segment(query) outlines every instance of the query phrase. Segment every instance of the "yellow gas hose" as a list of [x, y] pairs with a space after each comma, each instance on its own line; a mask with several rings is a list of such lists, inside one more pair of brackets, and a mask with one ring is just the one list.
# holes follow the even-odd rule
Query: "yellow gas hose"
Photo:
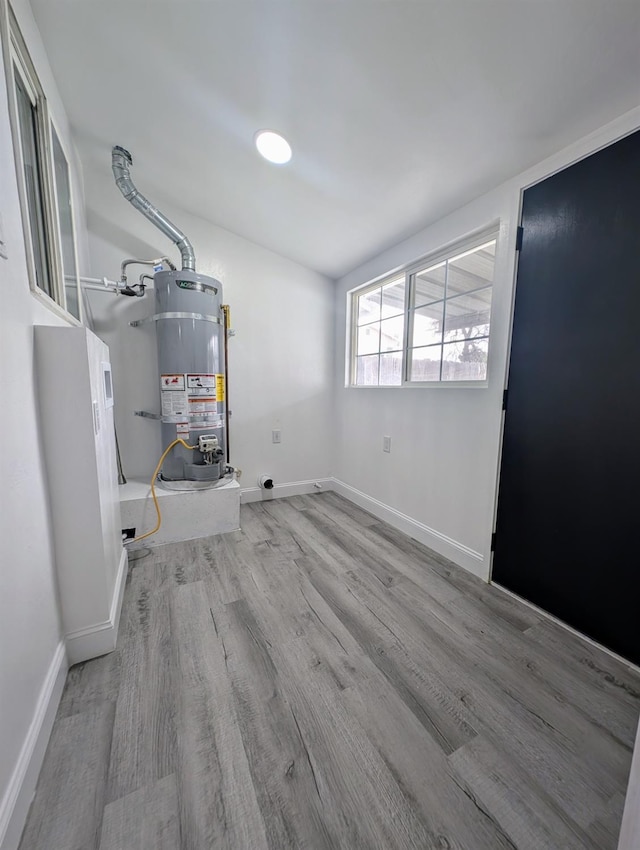
[[159, 460], [150, 483], [151, 489], [151, 493], [154, 503], [157, 515], [157, 523], [154, 529], [131, 540], [126, 541], [127, 544], [135, 543], [148, 537], [156, 533], [160, 528], [162, 523], [162, 519], [157, 497], [155, 491], [155, 482], [165, 459], [168, 454], [174, 446], [180, 443], [186, 448], [190, 450], [195, 450], [199, 446], [189, 446], [183, 439], [179, 438], [171, 443], [165, 450]]

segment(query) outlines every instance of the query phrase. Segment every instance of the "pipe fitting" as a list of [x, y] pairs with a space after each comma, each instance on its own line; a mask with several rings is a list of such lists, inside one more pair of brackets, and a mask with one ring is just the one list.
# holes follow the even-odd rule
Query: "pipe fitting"
[[272, 490], [274, 487], [274, 482], [272, 477], [268, 475], [261, 475], [258, 480], [259, 487], [264, 490]]

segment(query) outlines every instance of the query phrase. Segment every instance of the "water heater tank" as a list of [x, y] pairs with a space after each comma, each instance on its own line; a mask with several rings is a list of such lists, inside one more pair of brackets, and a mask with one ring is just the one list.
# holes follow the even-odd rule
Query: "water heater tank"
[[185, 269], [178, 271], [159, 271], [154, 276], [158, 363], [160, 375], [162, 443], [164, 449], [179, 436], [189, 444], [206, 446], [209, 451], [191, 451], [178, 444], [167, 457], [160, 476], [165, 482], [180, 481], [209, 482], [214, 484], [224, 475], [226, 466], [226, 418], [223, 299], [221, 282], [213, 278]]

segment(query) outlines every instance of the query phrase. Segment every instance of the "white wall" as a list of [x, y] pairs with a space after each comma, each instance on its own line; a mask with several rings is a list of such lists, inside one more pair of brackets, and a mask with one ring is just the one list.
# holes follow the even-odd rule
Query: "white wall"
[[[346, 485], [345, 492], [483, 578], [488, 579], [490, 568], [490, 542], [494, 515], [502, 417], [501, 404], [506, 378], [515, 266], [515, 242], [522, 189], [640, 126], [639, 108], [436, 223], [397, 246], [386, 251], [341, 279], [336, 290], [337, 339], [336, 390], [336, 413], [338, 454], [334, 470], [337, 478]], [[501, 223], [496, 263], [487, 388], [345, 388], [346, 309], [348, 291], [408, 264], [499, 219]], [[391, 454], [382, 452], [383, 434], [392, 436]]]
[[[176, 207], [173, 203], [154, 197], [153, 201], [188, 235], [195, 247], [198, 271], [218, 278], [223, 283], [224, 301], [231, 306], [231, 323], [236, 332], [229, 345], [230, 446], [232, 463], [242, 469], [241, 488], [256, 487], [258, 474], [270, 473], [277, 484], [327, 477], [331, 470], [334, 342], [334, 284], [326, 278]], [[89, 295], [96, 333], [109, 344], [113, 368], [117, 432], [126, 477], [149, 480], [161, 451], [159, 423], [133, 416], [135, 408], [156, 412], [160, 409], [154, 327], [130, 328], [128, 321], [154, 313], [153, 291], [140, 300], [91, 291]], [[105, 147], [104, 168], [86, 171], [88, 215], [93, 275], [118, 278], [121, 259], [128, 256], [155, 257], [165, 253], [178, 263], [177, 249], [121, 196], [111, 177], [109, 149]], [[282, 444], [274, 445], [271, 441], [272, 428], [282, 428]], [[131, 280], [136, 280], [143, 268], [131, 268]], [[136, 182], [135, 164], [131, 175]]]
[[[0, 478], [2, 482], [0, 517], [0, 730], [0, 845], [8, 850], [16, 844], [31, 792], [16, 796], [25, 770], [28, 782], [37, 776], [39, 745], [28, 731], [37, 732], [40, 694], [57, 683], [55, 665], [64, 666], [47, 493], [38, 422], [34, 367], [33, 324], [66, 324], [30, 292], [27, 273], [3, 66], [0, 86], [0, 206], [8, 259], [0, 259], [0, 284], [2, 288], [2, 306], [0, 312], [0, 393], [4, 414], [0, 419]], [[65, 150], [72, 150], [65, 114], [57, 94], [40, 37], [26, 0], [14, 0], [14, 8], [43, 86]], [[86, 268], [87, 248], [77, 164], [72, 160], [80, 262]], [[36, 743], [36, 752], [29, 771], [29, 747]], [[6, 5], [0, 0], [0, 15], [6, 16]]]

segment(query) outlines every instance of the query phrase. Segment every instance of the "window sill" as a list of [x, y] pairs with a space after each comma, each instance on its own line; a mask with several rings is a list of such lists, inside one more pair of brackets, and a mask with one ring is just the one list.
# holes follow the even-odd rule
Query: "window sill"
[[450, 381], [446, 382], [407, 382], [401, 385], [374, 385], [368, 386], [360, 385], [356, 385], [345, 383], [344, 388], [358, 390], [395, 390], [418, 389], [433, 389], [437, 390], [446, 389], [488, 389], [489, 385], [489, 381]]
[[82, 327], [84, 324], [71, 314], [46, 293], [39, 288], [31, 286], [30, 289], [32, 296], [36, 298], [43, 306], [72, 326], [78, 327]]

